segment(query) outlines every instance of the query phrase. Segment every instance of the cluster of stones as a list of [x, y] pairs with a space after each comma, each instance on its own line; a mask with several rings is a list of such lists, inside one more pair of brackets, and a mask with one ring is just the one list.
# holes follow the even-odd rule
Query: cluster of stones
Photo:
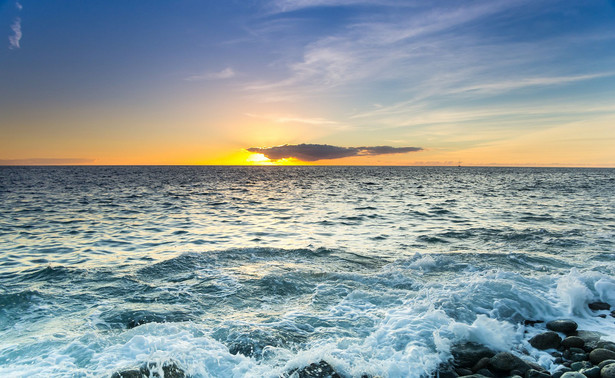
[[[522, 359], [511, 353], [507, 352], [496, 353], [483, 345], [472, 343], [459, 344], [453, 347], [452, 352], [454, 360], [452, 364], [442, 366], [434, 375], [440, 378], [455, 378], [461, 376], [465, 378], [501, 378], [505, 377], [520, 378], [615, 378], [615, 343], [601, 340], [599, 333], [579, 330], [577, 323], [571, 320], [563, 319], [547, 322], [546, 327], [548, 331], [538, 334], [531, 338], [529, 342], [534, 348], [542, 350], [551, 350], [554, 361], [558, 366], [552, 374], [536, 363]], [[595, 311], [602, 310], [610, 310], [610, 305], [602, 302], [589, 303], [589, 308]], [[526, 325], [534, 325], [543, 321], [526, 321]], [[610, 315], [615, 317], [615, 310]]]
[[[599, 333], [578, 330], [575, 322], [571, 320], [556, 320], [547, 323], [546, 326], [549, 331], [539, 334], [530, 339], [529, 343], [534, 347], [541, 350], [556, 349], [552, 354], [555, 358], [554, 362], [560, 365], [553, 374], [553, 378], [615, 378], [615, 342], [601, 341]], [[564, 334], [565, 338], [561, 339], [560, 334]]]
[[550, 378], [549, 373], [539, 365], [532, 362], [524, 360], [509, 352], [503, 352], [497, 353], [482, 345], [474, 343], [464, 343], [456, 345], [452, 348], [452, 352], [454, 359], [452, 365], [441, 366], [438, 372], [434, 375], [443, 378], [456, 378], [461, 376], [468, 378], [477, 378], [512, 377], [519, 378], [523, 377], [530, 378]]
[[158, 371], [162, 370], [165, 378], [184, 378], [188, 377], [182, 369], [174, 362], [164, 362], [160, 368], [156, 363], [147, 363], [137, 368], [126, 369], [112, 374], [111, 378], [151, 378], [149, 377], [162, 378]]
[[[110, 378], [151, 378], [149, 377], [162, 378], [158, 372], [162, 369], [165, 378], [190, 378], [175, 362], [167, 362], [162, 365], [161, 369], [154, 363], [145, 364], [137, 368], [133, 368], [120, 371], [113, 374]], [[282, 378], [342, 378], [326, 361], [321, 360], [317, 363], [313, 363], [300, 369], [293, 369], [280, 377]], [[360, 378], [374, 378], [376, 377], [363, 376]]]

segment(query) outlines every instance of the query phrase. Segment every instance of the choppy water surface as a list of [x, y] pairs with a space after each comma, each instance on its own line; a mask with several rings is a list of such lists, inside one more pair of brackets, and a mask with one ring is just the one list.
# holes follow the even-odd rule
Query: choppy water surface
[[551, 357], [528, 346], [522, 320], [572, 317], [585, 329], [601, 330], [607, 339], [615, 337], [614, 318], [598, 318], [585, 305], [597, 299], [615, 304], [615, 170], [597, 169], [332, 167], [0, 167], [0, 376], [110, 376], [114, 371], [148, 361], [174, 361], [193, 377], [272, 377], [325, 358], [340, 373], [349, 377], [367, 374], [394, 377], [426, 375], [450, 357], [450, 345], [461, 340], [478, 341], [500, 350], [530, 350], [533, 358], [549, 368]]

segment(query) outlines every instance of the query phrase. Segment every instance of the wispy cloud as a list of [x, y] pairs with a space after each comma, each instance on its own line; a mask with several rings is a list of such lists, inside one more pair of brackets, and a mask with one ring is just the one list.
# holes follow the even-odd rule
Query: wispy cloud
[[[349, 6], [354, 5], [363, 5], [376, 4], [380, 6], [387, 5], [399, 5], [398, 1], [396, 2], [388, 0], [273, 0], [268, 4], [269, 9], [274, 12], [290, 12], [306, 8], [319, 7]], [[408, 2], [410, 5], [412, 2]]]
[[[440, 66], [445, 57], [439, 55], [444, 53], [451, 56], [468, 45], [468, 40], [459, 45], [458, 37], [452, 30], [470, 22], [502, 12], [516, 6], [523, 6], [522, 2], [492, 1], [465, 6], [448, 7], [444, 9], [435, 9], [430, 6], [421, 6], [413, 3], [412, 12], [404, 11], [405, 17], [392, 17], [386, 11], [384, 16], [375, 15], [367, 19], [360, 18], [344, 27], [339, 33], [323, 36], [305, 46], [301, 59], [288, 62], [287, 67], [290, 75], [282, 80], [250, 83], [246, 89], [258, 91], [278, 91], [297, 92], [308, 94], [358, 82], [371, 83], [381, 80], [402, 79], [409, 81], [423, 81], [443, 70], [433, 64], [433, 59], [437, 59]], [[300, 8], [325, 4], [321, 1], [307, 0], [296, 2], [280, 1], [276, 3], [281, 10], [290, 7]], [[339, 1], [333, 3], [340, 4], [374, 3], [366, 1]], [[432, 70], [429, 75], [415, 75], [416, 71], [427, 71]], [[271, 21], [278, 25], [281, 20]]]
[[[13, 34], [8, 36], [9, 44], [9, 49], [20, 49], [20, 42], [22, 37], [21, 22], [21, 17], [16, 17], [11, 27]], [[18, 11], [21, 11], [23, 8], [22, 4], [16, 1], [15, 6]]]
[[566, 84], [581, 81], [614, 76], [615, 73], [611, 72], [601, 73], [582, 75], [561, 76], [545, 77], [533, 77], [521, 78], [518, 80], [504, 80], [496, 82], [477, 84], [452, 90], [450, 93], [460, 92], [479, 91], [489, 92], [491, 93], [508, 91], [523, 88], [537, 86], [546, 86]]
[[343, 147], [324, 144], [299, 144], [297, 145], [287, 145], [271, 147], [257, 147], [247, 148], [246, 151], [262, 154], [272, 160], [277, 160], [290, 158], [294, 158], [298, 160], [310, 162], [328, 159], [336, 159], [357, 156], [369, 156], [415, 152], [423, 150], [421, 147], [394, 147], [390, 146], [352, 147]]
[[10, 35], [8, 39], [9, 41], [9, 49], [19, 49], [20, 47], [20, 42], [22, 37], [21, 24], [21, 18], [17, 17], [11, 26], [11, 29], [14, 35]]
[[313, 117], [303, 117], [288, 115], [259, 115], [250, 113], [246, 113], [246, 115], [252, 118], [265, 119], [277, 123], [299, 123], [313, 125], [339, 125], [339, 123], [335, 121], [323, 118]]
[[[479, 1], [449, 4], [410, 1], [401, 6], [391, 3], [382, 4], [372, 1], [277, 0], [272, 2], [280, 12], [320, 6], [370, 4], [370, 14], [348, 19], [347, 23], [330, 34], [319, 35], [311, 42], [304, 45], [300, 55], [288, 56], [279, 71], [288, 73], [275, 80], [263, 80], [246, 83], [243, 88], [254, 98], [264, 102], [286, 102], [332, 95], [352, 97], [362, 94], [369, 96], [373, 88], [386, 87], [390, 98], [405, 99], [394, 104], [378, 98], [382, 106], [381, 114], [391, 111], [393, 105], [404, 111], [425, 105], [436, 106], [443, 101], [450, 101], [450, 96], [457, 96], [464, 101], [470, 98], [483, 99], [497, 93], [506, 93], [526, 88], [535, 89], [558, 85], [567, 85], [613, 75], [592, 69], [591, 65], [560, 63], [570, 59], [570, 49], [587, 46], [582, 34], [566, 35], [540, 35], [529, 38], [511, 38], [500, 30], [493, 32], [493, 19], [497, 18], [503, 24], [514, 24], [517, 19], [538, 17], [545, 7], [528, 1]], [[270, 21], [279, 26], [286, 19], [283, 14]], [[596, 38], [596, 32], [587, 32], [587, 38]], [[274, 34], [279, 35], [281, 31], [276, 29]]]
[[216, 80], [220, 80], [232, 78], [236, 76], [235, 72], [232, 68], [228, 67], [218, 72], [211, 72], [203, 74], [189, 76], [184, 79], [187, 81], [197, 81]]

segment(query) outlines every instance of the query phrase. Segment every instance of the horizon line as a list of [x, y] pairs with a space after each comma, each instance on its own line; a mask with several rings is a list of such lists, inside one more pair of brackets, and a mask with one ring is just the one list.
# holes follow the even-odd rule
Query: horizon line
[[498, 165], [470, 165], [472, 164], [464, 165], [369, 165], [329, 164], [325, 165], [319, 164], [297, 164], [277, 165], [273, 164], [269, 165], [247, 164], [0, 164], [0, 167], [95, 167], [196, 167], [200, 166], [207, 167], [407, 167], [427, 167], [472, 168], [574, 168], [597, 169], [615, 169], [615, 165], [611, 166], [602, 166], [598, 165], [594, 166], [586, 165], [511, 165], [506, 164]]

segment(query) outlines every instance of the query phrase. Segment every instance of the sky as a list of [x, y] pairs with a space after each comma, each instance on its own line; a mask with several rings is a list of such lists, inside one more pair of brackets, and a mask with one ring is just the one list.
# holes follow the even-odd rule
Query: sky
[[615, 167], [615, 1], [545, 0], [415, 0], [220, 0], [130, 1], [0, 0], [0, 28], [5, 42], [0, 45], [0, 165], [29, 164], [268, 164], [565, 166]]

